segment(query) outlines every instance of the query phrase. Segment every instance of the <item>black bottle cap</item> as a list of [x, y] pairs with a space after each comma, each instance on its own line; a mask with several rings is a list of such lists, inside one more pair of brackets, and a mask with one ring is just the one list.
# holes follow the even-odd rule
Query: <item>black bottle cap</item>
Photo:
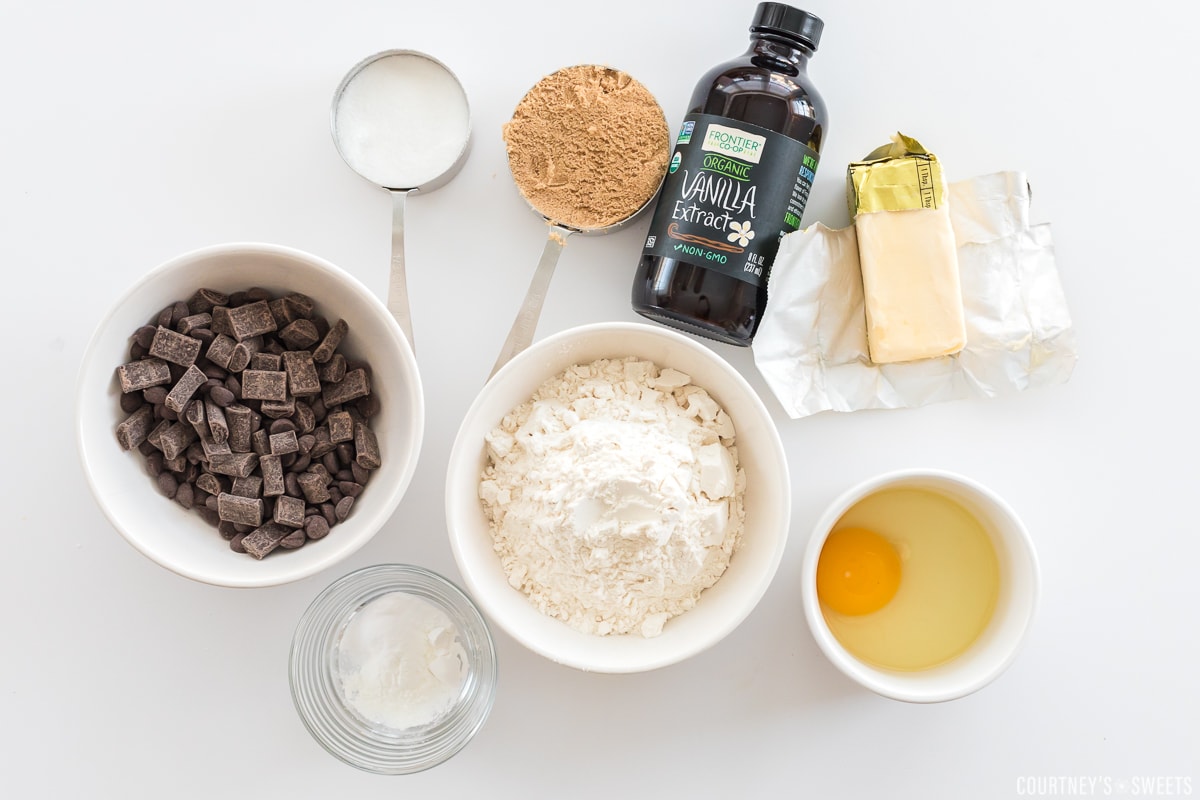
[[818, 46], [824, 25], [823, 21], [814, 14], [782, 3], [772, 2], [762, 2], [758, 6], [750, 28], [751, 32], [774, 32], [798, 39], [810, 47], [815, 52]]

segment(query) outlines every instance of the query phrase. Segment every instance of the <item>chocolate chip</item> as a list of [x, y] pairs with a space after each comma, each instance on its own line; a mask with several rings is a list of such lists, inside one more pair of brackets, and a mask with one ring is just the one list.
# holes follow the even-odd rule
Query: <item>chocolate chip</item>
[[178, 480], [169, 472], [164, 471], [157, 476], [156, 485], [158, 490], [161, 494], [169, 499], [174, 497], [178, 489]]
[[330, 524], [325, 517], [319, 513], [314, 515], [306, 517], [304, 524], [304, 531], [307, 537], [312, 540], [318, 540], [325, 537], [330, 531]]
[[302, 546], [306, 543], [307, 539], [305, 532], [302, 528], [298, 527], [279, 541], [279, 547], [286, 549], [296, 549]]
[[226, 408], [235, 402], [236, 399], [231, 391], [223, 385], [212, 387], [209, 393], [209, 399], [216, 405], [222, 408]]

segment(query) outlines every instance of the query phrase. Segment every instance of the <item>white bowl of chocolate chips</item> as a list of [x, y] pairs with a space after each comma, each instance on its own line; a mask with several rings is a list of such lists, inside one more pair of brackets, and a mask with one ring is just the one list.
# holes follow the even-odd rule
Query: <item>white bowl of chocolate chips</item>
[[391, 516], [412, 479], [422, 441], [424, 418], [422, 387], [413, 350], [384, 305], [355, 278], [320, 258], [289, 248], [267, 244], [239, 243], [208, 247], [179, 256], [153, 270], [123, 295], [99, 323], [83, 359], [77, 390], [77, 436], [84, 472], [101, 510], [127, 541], [150, 559], [183, 576], [214, 585], [248, 587], [276, 585], [304, 578], [339, 562], [371, 539]]

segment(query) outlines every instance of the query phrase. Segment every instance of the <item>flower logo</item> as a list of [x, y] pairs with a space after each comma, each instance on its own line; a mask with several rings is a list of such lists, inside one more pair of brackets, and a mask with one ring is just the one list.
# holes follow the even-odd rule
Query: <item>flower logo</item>
[[741, 222], [735, 222], [730, 223], [730, 227], [733, 232], [728, 235], [727, 239], [731, 242], [736, 242], [739, 246], [744, 247], [748, 245], [750, 240], [755, 237], [755, 233], [751, 228], [751, 221]]

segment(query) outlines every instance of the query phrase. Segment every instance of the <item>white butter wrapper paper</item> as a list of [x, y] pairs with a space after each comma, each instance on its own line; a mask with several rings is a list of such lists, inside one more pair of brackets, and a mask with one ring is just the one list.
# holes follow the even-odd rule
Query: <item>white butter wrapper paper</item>
[[820, 223], [784, 236], [772, 270], [768, 305], [751, 349], [758, 369], [791, 418], [798, 418], [822, 411], [915, 407], [937, 402], [973, 398], [988, 398], [1068, 381], [1076, 360], [1076, 339], [1055, 262], [1049, 224], [1029, 225], [1030, 190], [1023, 172], [1001, 172], [951, 184], [949, 206], [957, 244], [967, 335], [967, 346], [957, 355], [879, 366], [868, 359], [864, 298], [854, 226], [832, 231]]

